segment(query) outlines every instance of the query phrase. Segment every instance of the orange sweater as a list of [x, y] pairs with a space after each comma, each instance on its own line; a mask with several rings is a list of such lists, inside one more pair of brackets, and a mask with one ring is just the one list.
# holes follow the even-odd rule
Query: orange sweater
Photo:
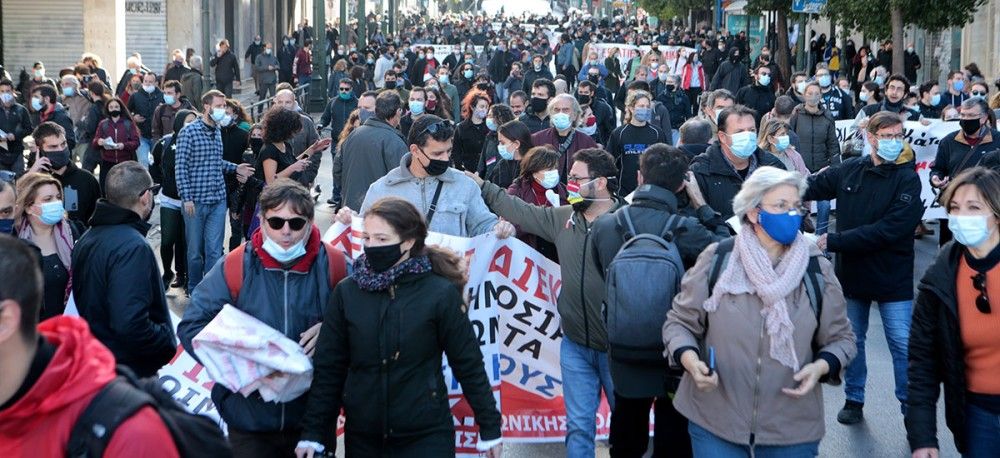
[[960, 262], [956, 281], [960, 332], [965, 352], [967, 387], [970, 392], [981, 394], [1000, 395], [1000, 264], [987, 272], [986, 287], [993, 313], [985, 314], [979, 311], [975, 304], [979, 293], [974, 287], [971, 279], [977, 272], [971, 268], [963, 255]]

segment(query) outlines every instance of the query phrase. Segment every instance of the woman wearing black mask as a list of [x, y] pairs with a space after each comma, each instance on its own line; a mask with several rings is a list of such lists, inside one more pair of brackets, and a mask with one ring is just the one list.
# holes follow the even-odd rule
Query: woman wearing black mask
[[173, 133], [165, 135], [152, 148], [152, 160], [149, 172], [155, 183], [162, 185], [159, 197], [161, 233], [160, 255], [163, 273], [162, 277], [165, 288], [170, 287], [176, 288], [187, 285], [187, 275], [186, 262], [187, 250], [184, 229], [181, 200], [178, 193], [175, 175], [175, 167], [176, 145], [174, 141], [177, 133], [185, 126], [198, 118], [198, 112], [184, 109], [177, 112], [173, 122]]
[[492, 458], [500, 455], [500, 417], [461, 293], [466, 282], [462, 260], [453, 252], [424, 244], [428, 231], [422, 214], [409, 202], [392, 196], [377, 201], [364, 213], [364, 252], [354, 264], [354, 274], [337, 285], [326, 308], [314, 361], [314, 375], [301, 438], [295, 453], [299, 457], [311, 456], [327, 447], [336, 448], [336, 442], [321, 444], [329, 435], [343, 406], [346, 419], [345, 444], [351, 456], [389, 455], [442, 457], [455, 455], [454, 431], [447, 389], [441, 370], [443, 352], [473, 411], [481, 433], [478, 448]]

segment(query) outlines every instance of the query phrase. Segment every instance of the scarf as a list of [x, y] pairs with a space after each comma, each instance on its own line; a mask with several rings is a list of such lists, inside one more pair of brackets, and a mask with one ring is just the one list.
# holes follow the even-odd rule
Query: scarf
[[710, 296], [703, 305], [704, 310], [710, 313], [717, 310], [720, 298], [725, 294], [755, 294], [761, 299], [763, 306], [760, 312], [765, 321], [765, 327], [770, 340], [770, 357], [795, 371], [799, 370], [799, 361], [795, 351], [793, 338], [794, 326], [790, 319], [785, 298], [802, 283], [809, 260], [809, 243], [801, 234], [797, 237], [775, 269], [770, 258], [754, 232], [749, 226], [745, 226], [735, 238], [735, 243], [731, 259], [718, 279]]
[[412, 274], [419, 274], [430, 272], [432, 268], [429, 258], [426, 256], [419, 256], [408, 259], [383, 272], [375, 272], [368, 263], [366, 255], [362, 254], [354, 263], [354, 270], [353, 277], [363, 291], [375, 292], [388, 290], [401, 276]]

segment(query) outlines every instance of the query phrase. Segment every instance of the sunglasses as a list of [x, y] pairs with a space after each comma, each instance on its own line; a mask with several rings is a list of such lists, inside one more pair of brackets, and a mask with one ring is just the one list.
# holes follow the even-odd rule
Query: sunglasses
[[352, 88], [350, 88], [340, 87], [339, 90], [341, 92], [348, 92], [352, 90]]
[[151, 192], [153, 195], [157, 194], [160, 190], [162, 186], [158, 184], [155, 184], [151, 186], [146, 188], [141, 192], [139, 194], [139, 198], [147, 192]]
[[991, 314], [991, 307], [986, 289], [986, 273], [977, 273], [972, 279], [974, 288], [979, 292], [979, 296], [976, 299], [976, 308], [982, 313], [987, 314]]
[[269, 227], [274, 230], [281, 230], [285, 226], [286, 222], [293, 231], [299, 231], [306, 225], [307, 221], [305, 218], [297, 217], [288, 219], [277, 217], [272, 217], [265, 219]]
[[426, 127], [418, 134], [416, 138], [418, 138], [425, 133], [436, 134], [440, 130], [446, 127], [450, 127], [455, 124], [450, 120], [443, 120], [438, 122], [430, 124]]

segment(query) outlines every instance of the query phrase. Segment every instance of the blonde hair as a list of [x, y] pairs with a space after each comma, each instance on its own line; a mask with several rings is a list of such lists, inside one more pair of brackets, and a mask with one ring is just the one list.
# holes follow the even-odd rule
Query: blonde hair
[[645, 98], [652, 103], [653, 99], [651, 93], [641, 90], [635, 90], [628, 93], [625, 103], [626, 108], [625, 113], [624, 124], [630, 124], [633, 114], [633, 110], [628, 109], [634, 107], [638, 100]]
[[40, 173], [29, 173], [18, 179], [16, 185], [16, 204], [17, 212], [15, 218], [15, 223], [16, 227], [20, 227], [27, 216], [27, 211], [34, 203], [40, 188], [47, 185], [52, 185], [57, 188], [59, 198], [62, 199], [63, 191], [60, 182], [52, 175]]

